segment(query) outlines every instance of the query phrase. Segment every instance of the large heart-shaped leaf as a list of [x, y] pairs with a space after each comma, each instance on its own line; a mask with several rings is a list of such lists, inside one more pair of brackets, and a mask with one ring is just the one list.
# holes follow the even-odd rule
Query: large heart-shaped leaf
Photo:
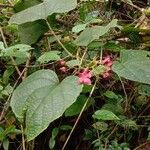
[[142, 50], [122, 50], [121, 53], [120, 60], [115, 62], [113, 66], [113, 71], [119, 75], [120, 76], [130, 80], [139, 82], [143, 83], [150, 84], [150, 52]]
[[34, 6], [26, 9], [12, 16], [10, 20], [10, 23], [21, 24], [29, 22], [31, 22], [41, 19], [45, 19], [50, 15], [54, 13], [62, 13], [67, 12], [75, 8], [77, 4], [77, 0], [44, 0], [44, 2]]
[[117, 23], [117, 19], [112, 20], [107, 26], [98, 26], [86, 28], [79, 36], [75, 41], [75, 44], [79, 46], [86, 46], [92, 42], [93, 41], [97, 39], [99, 39], [100, 36], [102, 36], [108, 32], [110, 28], [117, 27], [118, 27]]
[[31, 75], [18, 86], [14, 92], [11, 101], [11, 106], [13, 111], [18, 119], [23, 119], [25, 115], [27, 117], [25, 118], [26, 124], [26, 130], [27, 140], [29, 141], [33, 139], [48, 127], [49, 123], [50, 123], [62, 115], [67, 108], [73, 104], [79, 95], [82, 89], [82, 86], [78, 84], [77, 79], [78, 81], [78, 77], [74, 76], [70, 76], [66, 78], [60, 83], [59, 82], [57, 76], [53, 71], [47, 70], [41, 70], [36, 72]]

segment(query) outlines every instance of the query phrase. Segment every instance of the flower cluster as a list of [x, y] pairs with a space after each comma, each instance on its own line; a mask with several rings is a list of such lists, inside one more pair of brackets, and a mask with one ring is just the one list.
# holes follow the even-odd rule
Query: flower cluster
[[109, 56], [105, 56], [107, 57], [104, 57], [101, 63], [103, 66], [104, 64], [105, 70], [102, 76], [104, 77], [102, 78], [107, 78], [111, 76], [112, 65], [113, 63], [112, 58]]
[[[92, 83], [91, 79], [93, 75], [88, 68], [84, 69], [83, 69], [76, 72], [76, 74], [79, 78], [78, 83], [80, 84], [91, 85], [91, 81]], [[102, 60], [100, 64], [104, 66], [105, 69], [102, 75], [103, 78], [107, 78], [111, 76], [112, 65], [113, 63], [111, 56], [107, 55], [109, 56], [104, 57]], [[59, 69], [61, 72], [66, 73], [67, 71], [66, 61], [64, 61], [63, 59], [59, 61], [60, 68]]]
[[79, 81], [78, 80], [79, 84], [81, 84], [91, 85], [91, 80], [92, 76], [91, 72], [87, 69], [84, 69], [82, 72], [78, 73]]

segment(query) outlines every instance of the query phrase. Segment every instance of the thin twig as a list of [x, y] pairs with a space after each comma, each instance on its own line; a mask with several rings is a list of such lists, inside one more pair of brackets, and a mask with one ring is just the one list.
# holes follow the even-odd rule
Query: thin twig
[[[21, 73], [13, 57], [11, 55], [10, 57], [12, 62], [15, 67], [16, 70], [19, 76], [21, 75]], [[4, 34], [2, 28], [0, 26], [0, 32], [4, 43], [5, 47], [8, 47]]]
[[51, 32], [54, 36], [60, 45], [65, 51], [69, 56], [73, 57], [73, 56], [65, 47], [61, 42], [55, 33], [47, 20], [46, 21], [46, 22], [48, 26], [48, 27], [51, 31]]
[[108, 141], [111, 136], [112, 136], [117, 129], [118, 125], [116, 125], [109, 135], [107, 137], [105, 141], [106, 141], [105, 144], [105, 150], [107, 147]]
[[77, 119], [72, 129], [67, 138], [67, 139], [64, 144], [62, 150], [65, 150], [66, 145], [67, 145], [69, 140], [77, 125], [86, 107], [88, 103], [88, 102], [92, 95], [96, 86], [97, 80], [96, 80], [91, 91], [89, 96], [86, 101], [83, 107], [82, 106], [82, 110], [80, 112], [80, 114], [79, 114]]
[[27, 76], [27, 74], [30, 62], [31, 54], [31, 53], [30, 51], [28, 58], [26, 62], [24, 75], [23, 77], [23, 81]]
[[80, 61], [79, 67], [81, 67], [81, 66], [83, 62], [83, 60], [87, 52], [88, 49], [87, 46], [84, 52]]
[[120, 76], [117, 74], [121, 83], [125, 96], [125, 102], [126, 100], [125, 105], [124, 113], [125, 112], [127, 112], [128, 108], [128, 98], [124, 84]]
[[146, 106], [144, 110], [143, 108], [143, 111], [139, 114], [138, 118], [143, 115], [145, 111], [149, 108], [150, 108], [150, 104]]
[[143, 9], [133, 4], [128, 2], [128, 0], [123, 0], [121, 1], [137, 9], [138, 10], [143, 13]]
[[135, 148], [134, 150], [138, 150], [144, 146], [145, 145], [149, 143], [149, 141], [148, 141], [144, 143]]

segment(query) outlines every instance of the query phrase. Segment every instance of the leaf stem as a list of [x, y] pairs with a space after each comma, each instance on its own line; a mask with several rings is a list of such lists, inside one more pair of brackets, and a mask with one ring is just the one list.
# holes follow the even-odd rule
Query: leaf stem
[[86, 47], [84, 52], [80, 61], [79, 68], [81, 68], [84, 58], [87, 52], [88, 48]]
[[22, 138], [22, 142], [23, 150], [26, 150], [25, 144], [24, 131], [22, 124], [21, 125]]
[[76, 127], [85, 109], [88, 103], [88, 102], [92, 95], [96, 86], [97, 80], [96, 78], [96, 80], [90, 93], [90, 94], [82, 108], [83, 109], [79, 112], [81, 113], [79, 114], [77, 119], [74, 125], [67, 138], [67, 139], [64, 144], [62, 150], [65, 150], [66, 144], [67, 146], [69, 139], [70, 141], [70, 138]]
[[73, 57], [73, 56], [66, 48], [59, 39], [53, 30], [49, 22], [46, 20], [46, 22], [48, 26], [48, 27], [56, 39], [60, 45], [69, 56]]

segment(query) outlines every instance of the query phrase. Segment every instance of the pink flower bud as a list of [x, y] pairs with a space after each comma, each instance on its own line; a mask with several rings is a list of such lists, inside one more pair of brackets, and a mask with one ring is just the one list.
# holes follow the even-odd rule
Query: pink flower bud
[[65, 73], [66, 71], [67, 73], [67, 68], [65, 67], [61, 67], [59, 70]]
[[64, 66], [66, 63], [63, 59], [59, 61], [59, 64], [62, 66]]

